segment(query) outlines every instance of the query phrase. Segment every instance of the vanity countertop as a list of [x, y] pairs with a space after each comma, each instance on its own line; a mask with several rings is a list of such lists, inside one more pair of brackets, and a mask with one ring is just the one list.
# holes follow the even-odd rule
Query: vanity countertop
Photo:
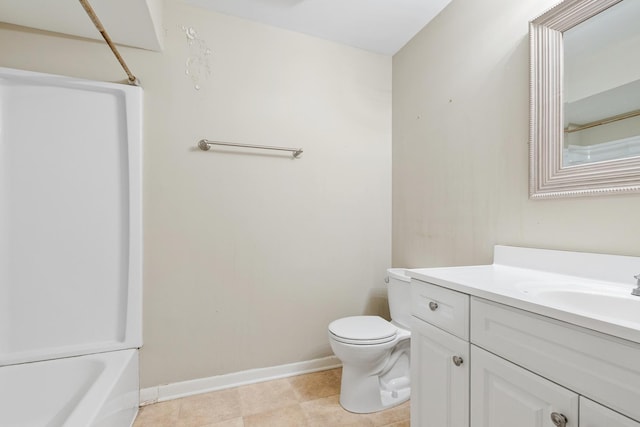
[[[474, 266], [408, 269], [407, 275], [415, 279], [545, 316], [634, 342], [640, 343], [640, 297], [630, 296], [635, 283], [632, 275], [640, 273], [640, 257], [619, 256], [496, 246], [494, 254], [494, 264]], [[630, 277], [622, 282], [621, 277]]]

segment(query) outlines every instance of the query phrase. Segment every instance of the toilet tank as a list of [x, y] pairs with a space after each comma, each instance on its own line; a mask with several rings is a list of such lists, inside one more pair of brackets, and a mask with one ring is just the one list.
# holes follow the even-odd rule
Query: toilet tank
[[405, 273], [405, 269], [401, 268], [391, 268], [387, 270], [388, 276], [387, 290], [389, 307], [392, 322], [393, 322], [406, 329], [410, 329], [411, 308], [410, 304], [411, 300], [410, 279]]

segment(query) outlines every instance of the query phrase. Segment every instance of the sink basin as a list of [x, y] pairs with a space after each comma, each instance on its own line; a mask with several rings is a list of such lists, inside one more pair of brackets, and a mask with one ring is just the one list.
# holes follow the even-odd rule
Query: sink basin
[[523, 294], [524, 298], [536, 303], [590, 317], [615, 323], [628, 323], [640, 325], [640, 297], [631, 295], [632, 286], [624, 287], [592, 282], [552, 282], [521, 282], [516, 286]]
[[620, 321], [640, 324], [640, 297], [628, 295], [600, 292], [580, 290], [558, 289], [545, 289], [528, 292], [531, 296], [543, 301], [550, 306], [565, 309], [574, 312], [604, 319], [616, 319]]

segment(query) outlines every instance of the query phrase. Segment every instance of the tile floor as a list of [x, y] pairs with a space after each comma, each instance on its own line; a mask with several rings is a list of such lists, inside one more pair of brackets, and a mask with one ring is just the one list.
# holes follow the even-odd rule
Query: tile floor
[[325, 371], [227, 389], [151, 405], [141, 408], [134, 427], [304, 427], [358, 427], [362, 426], [389, 427], [408, 427], [410, 415], [409, 402], [387, 410], [372, 414], [353, 414], [343, 409], [339, 403], [341, 368]]

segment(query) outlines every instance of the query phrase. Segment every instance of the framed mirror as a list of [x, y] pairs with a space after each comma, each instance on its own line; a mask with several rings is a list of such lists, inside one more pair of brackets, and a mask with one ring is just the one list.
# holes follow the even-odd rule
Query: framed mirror
[[640, 0], [565, 0], [530, 23], [531, 68], [530, 73], [530, 199], [583, 196], [640, 191], [640, 25]]

